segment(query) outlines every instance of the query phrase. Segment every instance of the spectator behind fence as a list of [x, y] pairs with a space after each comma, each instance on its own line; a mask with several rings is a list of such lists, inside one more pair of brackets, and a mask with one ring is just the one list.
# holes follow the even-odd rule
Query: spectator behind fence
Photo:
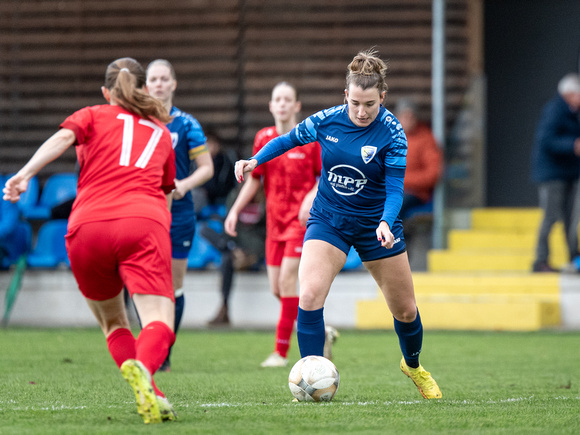
[[535, 272], [557, 272], [550, 264], [549, 235], [554, 224], [558, 221], [563, 221], [567, 242], [568, 260], [572, 261], [578, 254], [578, 224], [580, 204], [574, 208], [574, 200], [577, 196], [578, 180], [580, 173], [580, 79], [577, 74], [571, 73], [564, 76], [558, 83], [558, 92], [544, 107], [536, 130], [532, 152], [532, 180], [538, 185], [539, 205], [544, 215], [539, 229], [534, 262], [531, 269]]
[[[227, 151], [222, 148], [222, 140], [216, 132], [210, 129], [206, 132], [207, 146], [212, 157], [214, 168], [214, 174], [212, 178], [200, 187], [194, 189], [193, 193], [197, 214], [208, 220], [218, 220], [223, 225], [228, 198], [236, 186], [235, 176], [233, 172], [234, 160]], [[201, 227], [200, 234], [214, 246], [221, 253], [221, 260], [219, 269], [221, 277], [220, 288], [222, 302], [217, 314], [208, 322], [208, 326], [228, 326], [230, 322], [229, 317], [229, 300], [233, 283], [234, 271], [234, 254], [238, 249], [234, 241], [226, 233], [217, 231], [207, 222], [200, 222]]]
[[407, 165], [405, 173], [403, 201], [400, 213], [404, 223], [414, 208], [425, 205], [432, 200], [433, 192], [442, 172], [442, 153], [438, 146], [430, 128], [427, 124], [419, 120], [417, 116], [417, 104], [409, 98], [403, 98], [398, 100], [395, 110], [395, 115], [401, 124], [407, 138]]

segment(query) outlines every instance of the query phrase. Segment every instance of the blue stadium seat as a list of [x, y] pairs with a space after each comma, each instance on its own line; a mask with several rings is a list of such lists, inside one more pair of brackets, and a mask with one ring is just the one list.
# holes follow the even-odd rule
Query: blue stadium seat
[[[218, 231], [217, 226], [221, 224], [213, 220], [206, 222], [198, 222], [195, 233], [192, 246], [188, 258], [188, 269], [204, 269], [211, 264], [218, 265], [221, 263], [221, 254], [217, 249], [200, 234], [201, 226], [209, 224], [214, 230]], [[223, 232], [223, 225], [220, 231]]]
[[346, 262], [342, 269], [343, 271], [354, 270], [362, 269], [363, 267], [362, 262], [356, 250], [351, 246], [350, 250], [348, 254]]
[[200, 220], [205, 220], [218, 218], [225, 219], [227, 212], [226, 206], [223, 204], [209, 204], [204, 206], [199, 213], [198, 218]]
[[75, 197], [77, 192], [77, 184], [78, 178], [75, 173], [59, 173], [51, 176], [47, 179], [40, 195], [38, 203], [23, 210], [22, 211], [25, 218], [33, 220], [48, 220], [51, 216], [51, 209], [55, 206]]
[[22, 214], [25, 215], [25, 211], [33, 207], [38, 203], [40, 190], [38, 178], [35, 176], [29, 180], [27, 191], [20, 195], [20, 199], [17, 204]]
[[30, 252], [32, 240], [32, 226], [27, 222], [19, 221], [10, 236], [5, 242], [9, 242], [9, 246], [4, 246], [4, 248], [0, 248], [4, 251], [0, 257], [0, 270], [8, 269], [11, 265], [16, 264], [20, 256], [24, 254], [28, 254]]
[[39, 229], [36, 244], [34, 248], [28, 257], [28, 265], [33, 268], [54, 268], [62, 264], [70, 265], [67, 254], [65, 243], [65, 236], [67, 232], [67, 227], [68, 221], [64, 219], [58, 219], [56, 220], [50, 220], [42, 224]]
[[[17, 204], [10, 203], [9, 201], [2, 201], [0, 204], [0, 270], [8, 269], [11, 265], [16, 264], [21, 256], [28, 253], [31, 247], [32, 233], [32, 229], [30, 224], [20, 219], [21, 212]], [[12, 175], [6, 176], [0, 175], [0, 186], [4, 186], [5, 182]]]

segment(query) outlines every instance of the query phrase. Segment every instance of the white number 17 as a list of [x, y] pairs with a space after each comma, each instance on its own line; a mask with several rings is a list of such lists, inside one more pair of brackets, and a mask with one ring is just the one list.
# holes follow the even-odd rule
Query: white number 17
[[[134, 121], [134, 116], [127, 114], [119, 114], [116, 119], [121, 119], [124, 123], [122, 144], [122, 148], [119, 163], [122, 166], [128, 166], [130, 162], [131, 152], [133, 143]], [[145, 168], [151, 157], [163, 133], [163, 129], [153, 122], [144, 119], [140, 119], [139, 124], [149, 127], [153, 130], [153, 132], [145, 148], [135, 164], [136, 167]]]

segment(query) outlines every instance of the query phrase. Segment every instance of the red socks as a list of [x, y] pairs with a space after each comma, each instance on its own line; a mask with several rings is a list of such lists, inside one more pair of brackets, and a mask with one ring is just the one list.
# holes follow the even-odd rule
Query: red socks
[[[129, 329], [120, 328], [112, 332], [107, 338], [107, 345], [110, 353], [119, 368], [126, 359], [136, 359], [142, 362], [149, 371], [152, 376], [162, 364], [167, 355], [169, 348], [175, 340], [175, 335], [165, 323], [157, 321], [149, 324], [146, 328], [141, 331], [137, 340]], [[163, 393], [157, 388], [152, 377], [151, 384], [157, 396], [165, 397]]]
[[276, 332], [276, 352], [282, 357], [286, 358], [290, 343], [295, 321], [296, 321], [298, 312], [299, 297], [296, 296], [292, 297], [280, 297], [281, 305], [281, 311]]
[[106, 338], [109, 351], [113, 359], [119, 368], [126, 359], [134, 359], [136, 356], [136, 347], [135, 345], [136, 341], [130, 329], [120, 328], [115, 330]]
[[136, 341], [136, 359], [140, 361], [149, 371], [152, 376], [159, 368], [167, 357], [169, 349], [175, 340], [175, 335], [171, 329], [164, 323], [160, 321], [153, 321], [143, 328]]

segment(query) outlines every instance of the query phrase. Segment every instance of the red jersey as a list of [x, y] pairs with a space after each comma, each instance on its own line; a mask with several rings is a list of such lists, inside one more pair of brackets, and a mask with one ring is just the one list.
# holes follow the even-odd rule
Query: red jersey
[[[290, 150], [284, 154], [256, 168], [252, 173], [253, 178], [263, 178], [266, 200], [266, 229], [268, 239], [276, 241], [285, 241], [303, 237], [306, 229], [300, 223], [298, 219], [299, 210], [305, 196], [314, 186], [321, 171], [321, 149], [317, 141]], [[261, 129], [256, 135], [253, 150], [253, 156], [271, 140], [278, 136], [275, 126]]]
[[145, 217], [161, 223], [169, 231], [171, 220], [165, 194], [174, 189], [175, 167], [175, 159], [170, 132], [160, 121], [145, 119], [118, 106], [112, 105], [100, 105], [83, 108], [71, 115], [61, 124], [61, 128], [71, 129], [76, 135], [76, 150], [80, 168], [77, 193], [69, 220], [69, 232], [77, 226], [83, 223], [130, 217]]

